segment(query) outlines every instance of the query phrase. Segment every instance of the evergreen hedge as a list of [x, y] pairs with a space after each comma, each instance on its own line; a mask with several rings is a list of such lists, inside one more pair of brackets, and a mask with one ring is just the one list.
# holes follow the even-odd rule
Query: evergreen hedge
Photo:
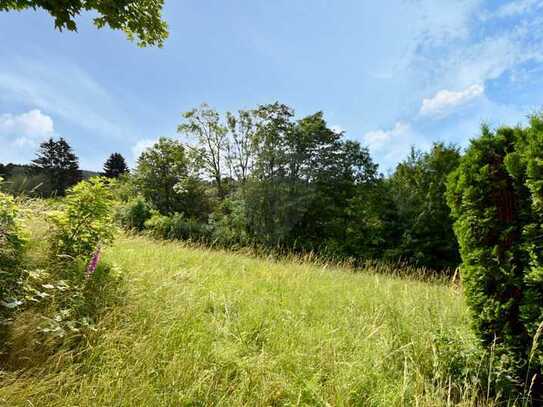
[[491, 349], [496, 357], [496, 369], [505, 371], [514, 389], [541, 399], [543, 392], [541, 376], [543, 364], [543, 347], [541, 334], [543, 317], [543, 116], [533, 116], [527, 128], [515, 128], [503, 127], [493, 131], [483, 125], [481, 137], [472, 141], [457, 170], [449, 176], [447, 198], [455, 224], [454, 229], [459, 242], [462, 261], [462, 275], [466, 299], [472, 312], [475, 330], [484, 345]]

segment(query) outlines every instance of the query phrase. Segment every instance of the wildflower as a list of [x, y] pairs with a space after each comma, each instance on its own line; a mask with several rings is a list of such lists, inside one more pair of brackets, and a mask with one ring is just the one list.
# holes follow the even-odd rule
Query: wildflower
[[95, 271], [99, 262], [100, 258], [100, 247], [98, 246], [92, 256], [86, 270], [85, 277], [87, 279], [91, 277], [91, 276]]

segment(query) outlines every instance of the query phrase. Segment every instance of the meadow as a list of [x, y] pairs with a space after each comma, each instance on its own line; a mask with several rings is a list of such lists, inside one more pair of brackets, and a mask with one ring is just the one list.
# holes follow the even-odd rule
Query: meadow
[[0, 404], [8, 406], [101, 406], [248, 405], [412, 405], [431, 406], [456, 404], [475, 405], [480, 389], [477, 377], [460, 382], [452, 376], [455, 358], [465, 367], [462, 355], [473, 347], [474, 339], [469, 328], [469, 315], [459, 288], [444, 281], [427, 282], [384, 275], [370, 269], [357, 271], [296, 260], [260, 259], [234, 253], [190, 246], [177, 242], [160, 242], [144, 237], [124, 236], [106, 251], [104, 260], [118, 268], [125, 277], [121, 303], [107, 311], [86, 343], [75, 350], [56, 352], [47, 362], [24, 371], [3, 372], [1, 377]]

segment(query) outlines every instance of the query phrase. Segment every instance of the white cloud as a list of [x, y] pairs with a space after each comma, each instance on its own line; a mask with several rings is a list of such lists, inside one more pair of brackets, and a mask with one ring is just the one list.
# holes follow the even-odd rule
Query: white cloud
[[477, 84], [468, 87], [460, 91], [440, 90], [432, 97], [423, 99], [419, 114], [423, 115], [432, 116], [443, 116], [448, 114], [454, 109], [466, 104], [483, 95], [484, 95], [484, 86]]
[[0, 115], [0, 138], [4, 140], [7, 144], [26, 145], [33, 146], [45, 138], [53, 135], [54, 131], [54, 126], [53, 119], [49, 116], [42, 113], [39, 109], [35, 109], [28, 112], [17, 115], [8, 113]]

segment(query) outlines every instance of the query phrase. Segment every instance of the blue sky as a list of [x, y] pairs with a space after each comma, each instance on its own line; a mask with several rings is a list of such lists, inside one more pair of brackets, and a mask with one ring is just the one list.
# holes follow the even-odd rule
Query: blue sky
[[232, 111], [278, 100], [292, 106], [300, 116], [323, 110], [329, 125], [343, 129], [348, 137], [366, 144], [385, 174], [407, 154], [411, 145], [426, 150], [433, 141], [449, 141], [465, 146], [483, 121], [493, 125], [524, 123], [527, 115], [540, 110], [543, 105], [543, 0], [492, 1], [472, 0], [387, 0], [379, 2], [367, 0], [275, 0], [166, 0], [164, 15], [170, 26], [170, 36], [163, 48], [142, 49], [125, 39], [124, 34], [107, 29], [97, 30], [91, 23], [92, 14], [80, 16], [78, 33], [54, 31], [52, 19], [45, 12], [0, 13], [0, 162], [27, 162], [33, 158], [39, 142], [50, 136], [63, 136], [73, 145], [84, 169], [98, 170], [111, 152], [121, 151], [133, 165], [139, 152], [159, 136], [175, 137], [181, 114], [205, 101], [220, 111]]

